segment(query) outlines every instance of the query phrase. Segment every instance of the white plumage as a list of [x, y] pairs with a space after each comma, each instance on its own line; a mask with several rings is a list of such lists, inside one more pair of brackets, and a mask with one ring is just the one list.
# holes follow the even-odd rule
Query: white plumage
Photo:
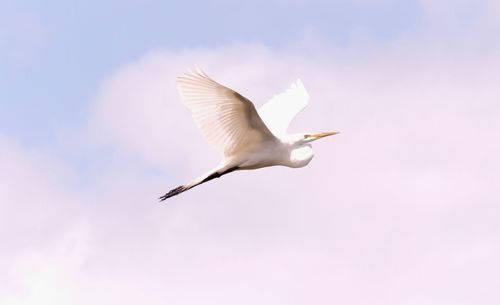
[[258, 110], [259, 115], [273, 134], [279, 137], [286, 135], [287, 128], [295, 116], [305, 108], [308, 104], [309, 96], [301, 80], [299, 79], [294, 83], [292, 83], [289, 89], [275, 96]]
[[314, 155], [310, 143], [317, 139], [338, 133], [333, 132], [310, 134], [286, 134], [288, 126], [295, 115], [308, 105], [309, 96], [302, 82], [298, 80], [286, 91], [277, 95], [261, 107], [258, 112], [252, 102], [235, 91], [224, 86], [213, 80], [200, 70], [177, 77], [177, 82], [180, 94], [185, 104], [191, 111], [193, 119], [200, 129], [209, 144], [221, 153], [223, 157], [219, 165], [213, 170], [186, 184], [173, 189], [159, 199], [162, 201], [185, 191], [195, 186], [236, 170], [253, 169], [270, 166], [279, 165], [291, 167], [301, 167], [307, 165]]
[[242, 148], [247, 148], [274, 137], [257, 113], [253, 104], [248, 100], [236, 92], [219, 84], [211, 79], [202, 72], [197, 72], [178, 77], [177, 81], [180, 94], [186, 106], [191, 110], [193, 119], [200, 129], [208, 142], [217, 150], [227, 157], [237, 154]]

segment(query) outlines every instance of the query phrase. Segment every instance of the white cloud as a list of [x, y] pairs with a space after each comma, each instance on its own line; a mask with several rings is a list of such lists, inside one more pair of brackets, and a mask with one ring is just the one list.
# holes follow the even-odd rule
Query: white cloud
[[61, 290], [69, 283], [59, 276], [71, 271], [72, 259], [69, 252], [62, 252], [63, 249], [58, 249], [56, 254], [46, 253], [55, 241], [78, 221], [79, 217], [76, 213], [78, 199], [73, 199], [65, 189], [64, 179], [72, 178], [66, 167], [56, 160], [38, 152], [31, 152], [0, 136], [0, 186], [0, 214], [2, 249], [0, 256], [0, 267], [3, 271], [0, 277], [0, 304], [59, 304], [55, 301], [61, 301]]
[[2, 302], [6, 304], [65, 304], [72, 303], [75, 290], [82, 283], [78, 283], [84, 271], [83, 265], [88, 254], [88, 229], [83, 225], [75, 225], [59, 240], [53, 245], [50, 243], [44, 246], [48, 249], [32, 249], [24, 250], [21, 254], [16, 257], [14, 263], [7, 269], [7, 274], [14, 278], [13, 291], [17, 292], [15, 296], [11, 296]]

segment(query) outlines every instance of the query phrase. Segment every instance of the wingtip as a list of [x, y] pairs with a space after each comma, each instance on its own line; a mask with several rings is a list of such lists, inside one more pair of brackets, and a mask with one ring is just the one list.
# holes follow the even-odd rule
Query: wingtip
[[207, 77], [206, 73], [197, 65], [195, 66], [195, 70], [197, 74], [202, 76]]
[[188, 81], [202, 78], [205, 79], [210, 79], [210, 77], [197, 65], [196, 64], [194, 68], [187, 69], [187, 71], [176, 78], [177, 82], [180, 83]]

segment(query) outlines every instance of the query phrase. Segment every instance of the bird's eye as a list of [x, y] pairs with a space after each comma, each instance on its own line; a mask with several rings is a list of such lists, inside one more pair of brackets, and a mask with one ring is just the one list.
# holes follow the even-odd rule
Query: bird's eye
[[309, 134], [305, 134], [304, 137], [306, 139], [310, 138], [311, 137], [313, 136]]

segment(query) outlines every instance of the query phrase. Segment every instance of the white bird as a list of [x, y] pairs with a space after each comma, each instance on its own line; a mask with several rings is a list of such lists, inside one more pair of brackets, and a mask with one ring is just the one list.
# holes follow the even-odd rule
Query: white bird
[[310, 142], [328, 136], [337, 134], [339, 132], [306, 133], [290, 134], [286, 133], [289, 124], [296, 114], [306, 107], [309, 99], [309, 95], [300, 79], [293, 83], [289, 89], [277, 95], [264, 105], [257, 111], [252, 102], [237, 92], [218, 83], [210, 78], [202, 70], [192, 71], [177, 78], [178, 89], [185, 105], [191, 110], [193, 118], [208, 142], [223, 155], [222, 160], [216, 168], [188, 183], [171, 190], [159, 198], [162, 201], [213, 179], [237, 170], [246, 170], [279, 165], [294, 168], [304, 167], [310, 162], [314, 155]]

